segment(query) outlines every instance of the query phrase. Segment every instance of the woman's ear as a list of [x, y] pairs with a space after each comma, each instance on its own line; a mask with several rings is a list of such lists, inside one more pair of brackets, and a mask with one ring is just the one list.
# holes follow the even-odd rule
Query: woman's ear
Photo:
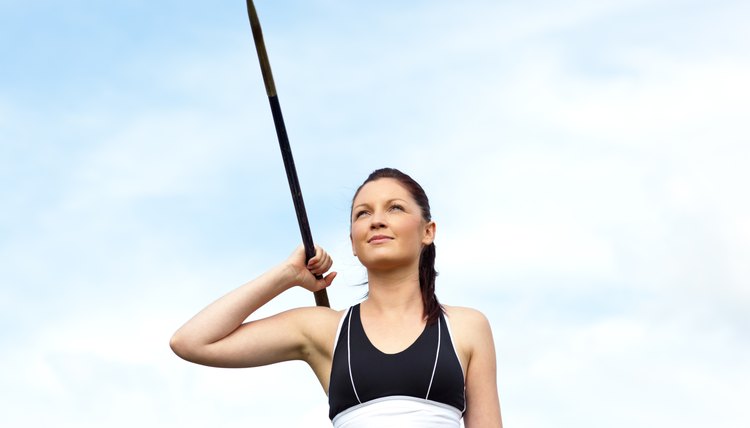
[[436, 228], [436, 224], [433, 220], [426, 223], [424, 230], [424, 235], [422, 241], [423, 245], [429, 245], [433, 243], [435, 238]]

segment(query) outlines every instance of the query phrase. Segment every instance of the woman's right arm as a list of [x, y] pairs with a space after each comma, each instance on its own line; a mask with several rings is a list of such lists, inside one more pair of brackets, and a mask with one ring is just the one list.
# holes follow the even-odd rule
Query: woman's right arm
[[300, 246], [285, 262], [273, 268], [257, 278], [227, 294], [208, 306], [183, 325], [171, 338], [170, 345], [174, 352], [183, 359], [199, 364], [220, 367], [252, 367], [296, 359], [306, 359], [314, 345], [305, 330], [318, 308], [301, 308], [284, 312], [264, 319], [243, 323], [253, 312], [287, 289], [299, 285], [313, 292], [329, 286], [335, 276], [335, 271], [322, 279], [316, 279], [315, 275], [324, 273], [333, 265], [330, 257], [318, 247], [315, 255], [306, 266], [304, 249]]

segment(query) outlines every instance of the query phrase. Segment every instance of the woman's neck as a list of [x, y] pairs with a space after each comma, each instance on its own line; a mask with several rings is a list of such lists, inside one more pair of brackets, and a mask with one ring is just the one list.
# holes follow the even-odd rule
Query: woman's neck
[[412, 268], [407, 270], [368, 271], [368, 281], [369, 287], [368, 298], [365, 304], [370, 310], [384, 314], [401, 314], [417, 310], [421, 313], [423, 309], [422, 297], [419, 282], [419, 274], [417, 269]]

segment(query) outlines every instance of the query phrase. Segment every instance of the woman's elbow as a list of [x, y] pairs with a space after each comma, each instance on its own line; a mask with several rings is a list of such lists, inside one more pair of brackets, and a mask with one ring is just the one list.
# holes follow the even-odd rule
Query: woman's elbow
[[189, 339], [183, 334], [179, 331], [175, 332], [169, 340], [169, 345], [173, 352], [178, 356], [183, 359], [191, 362], [195, 360], [195, 345], [191, 343]]

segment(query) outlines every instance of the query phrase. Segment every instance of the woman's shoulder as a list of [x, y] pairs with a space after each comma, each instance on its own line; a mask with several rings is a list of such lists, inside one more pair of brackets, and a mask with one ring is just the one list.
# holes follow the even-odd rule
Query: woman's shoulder
[[309, 307], [299, 307], [286, 311], [287, 315], [310, 325], [317, 325], [319, 326], [334, 323], [332, 324], [337, 324], [347, 310], [349, 308], [342, 309], [340, 310], [322, 306], [311, 306]]
[[452, 323], [458, 322], [463, 323], [480, 324], [489, 323], [487, 317], [480, 311], [474, 308], [458, 306], [442, 305], [445, 310], [446, 315]]
[[287, 317], [297, 331], [307, 338], [306, 342], [316, 348], [318, 353], [329, 354], [335, 341], [335, 335], [340, 322], [344, 315], [347, 309], [339, 310], [326, 307], [316, 306], [302, 307], [290, 309], [277, 315], [283, 317]]
[[489, 337], [490, 341], [492, 336], [489, 320], [482, 312], [476, 309], [467, 307], [443, 305], [446, 316], [450, 324], [452, 333], [456, 338], [457, 341], [463, 343], [463, 345], [472, 348], [485, 342]]

